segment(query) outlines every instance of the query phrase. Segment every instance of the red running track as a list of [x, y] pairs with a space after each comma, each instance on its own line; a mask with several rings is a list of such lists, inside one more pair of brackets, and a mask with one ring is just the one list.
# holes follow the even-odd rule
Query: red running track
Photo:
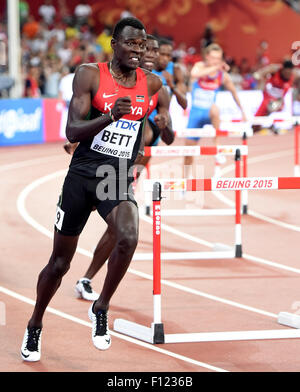
[[[69, 161], [60, 144], [48, 145], [2, 148], [0, 156], [1, 188], [1, 267], [0, 300], [6, 309], [5, 319], [1, 319], [0, 332], [2, 347], [0, 355], [0, 371], [96, 371], [100, 372], [131, 371], [213, 372], [218, 371], [246, 372], [261, 371], [267, 372], [300, 371], [299, 339], [262, 340], [172, 344], [151, 346], [113, 333], [111, 349], [106, 352], [97, 351], [91, 343], [91, 333], [87, 312], [90, 303], [74, 298], [74, 283], [85, 271], [90, 261], [90, 255], [106, 226], [96, 214], [92, 215], [80, 239], [79, 246], [70, 270], [64, 279], [45, 316], [41, 362], [29, 364], [21, 361], [19, 352], [26, 323], [31, 314], [38, 274], [47, 262], [52, 248], [51, 236], [56, 204], [63, 179], [63, 173], [52, 174], [67, 169]], [[280, 311], [296, 312], [300, 304], [300, 266], [298, 252], [300, 220], [299, 190], [249, 192], [249, 215], [242, 217], [244, 258], [228, 260], [166, 260], [162, 266], [162, 312], [166, 333], [264, 330], [283, 329], [275, 320]], [[162, 240], [162, 252], [208, 251], [214, 241], [232, 245], [234, 217], [189, 217], [163, 217]], [[152, 261], [134, 260], [111, 303], [110, 326], [115, 318], [123, 318], [149, 326], [152, 319]], [[270, 176], [285, 177], [293, 175], [293, 134], [280, 136], [255, 136], [249, 140], [248, 177]], [[224, 208], [226, 204], [234, 201], [234, 192], [217, 192], [227, 198], [221, 201], [213, 194], [208, 192], [197, 197], [185, 196], [186, 200], [163, 200], [166, 208], [197, 208], [204, 203], [207, 208]], [[136, 254], [150, 253], [152, 249], [152, 226], [145, 217], [141, 217], [139, 245]], [[155, 158], [151, 170], [154, 176], [166, 171], [166, 167], [180, 169], [183, 158]], [[209, 178], [214, 169], [212, 157], [200, 157], [196, 160], [202, 165], [205, 177]], [[228, 157], [227, 162], [222, 168], [224, 177], [234, 177], [234, 162]], [[105, 273], [105, 267], [93, 281], [94, 288], [100, 291]]]

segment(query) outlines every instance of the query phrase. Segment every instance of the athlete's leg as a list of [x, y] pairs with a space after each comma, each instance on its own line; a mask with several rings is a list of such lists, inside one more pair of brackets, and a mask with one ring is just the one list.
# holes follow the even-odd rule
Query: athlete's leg
[[[215, 105], [217, 104], [213, 104], [211, 107], [209, 114], [210, 116], [211, 122], [213, 126], [216, 130], [219, 130], [220, 128], [220, 113], [219, 108]], [[218, 143], [218, 137], [216, 136], [214, 141], [216, 146]]]
[[54, 241], [53, 250], [49, 262], [39, 275], [37, 286], [37, 298], [33, 313], [28, 324], [29, 327], [42, 327], [42, 320], [45, 310], [61, 283], [63, 275], [68, 271], [72, 259], [75, 252], [79, 236], [67, 236], [63, 235], [58, 232], [54, 232]]
[[[193, 156], [184, 156], [183, 179], [184, 178], [190, 178], [194, 175], [193, 170]], [[185, 145], [189, 146], [193, 146], [197, 145], [200, 138], [187, 138], [185, 141]]]
[[106, 218], [106, 221], [110, 229], [114, 234], [116, 240], [115, 245], [109, 258], [106, 277], [99, 299], [95, 302], [94, 307], [95, 314], [99, 310], [108, 310], [110, 299], [116, 290], [120, 282], [127, 271], [137, 245], [138, 239], [138, 225], [139, 221], [138, 210], [135, 204], [129, 201], [123, 201], [111, 211]]
[[115, 245], [115, 241], [114, 232], [108, 227], [103, 235], [99, 241], [93, 255], [93, 259], [84, 276], [85, 277], [91, 280], [101, 268], [108, 258], [112, 251]]

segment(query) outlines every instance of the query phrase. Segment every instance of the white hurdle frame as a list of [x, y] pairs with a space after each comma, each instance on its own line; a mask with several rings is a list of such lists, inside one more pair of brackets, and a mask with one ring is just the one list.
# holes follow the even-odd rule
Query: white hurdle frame
[[[282, 339], [300, 338], [300, 317], [295, 321], [293, 315], [281, 312], [279, 313], [278, 318], [279, 323], [297, 328], [296, 330], [288, 329], [257, 330], [247, 331], [206, 332], [194, 333], [181, 333], [165, 334], [162, 319], [161, 294], [161, 196], [162, 190], [180, 190], [184, 188], [189, 191], [233, 190], [238, 191], [245, 189], [263, 190], [284, 189], [300, 189], [300, 178], [286, 177], [267, 177], [263, 178], [239, 178], [213, 179], [173, 180], [173, 188], [169, 180], [159, 180], [153, 184], [153, 281], [153, 320], [150, 327], [123, 319], [117, 319], [113, 322], [115, 331], [152, 344], [179, 343], [195, 342], [255, 340]], [[152, 187], [152, 181], [148, 181]]]
[[[190, 156], [211, 155], [224, 154], [222, 155], [234, 156], [238, 149], [243, 163], [243, 176], [247, 178], [247, 162], [248, 152], [247, 139], [244, 133], [243, 145], [205, 146], [169, 146], [145, 147], [145, 156], [157, 156], [161, 157], [178, 156]], [[190, 214], [194, 216], [230, 216], [235, 215], [235, 209], [214, 209], [210, 210], [200, 209], [194, 209], [189, 212], [185, 209], [183, 210], [177, 209], [175, 210], [167, 210], [163, 212], [163, 215], [168, 216], [185, 216]], [[145, 211], [146, 215], [151, 215], [151, 192], [145, 192]], [[243, 191], [242, 196], [242, 213], [247, 215], [247, 206], [248, 200], [247, 191]], [[148, 180], [150, 178], [149, 167], [146, 167]]]

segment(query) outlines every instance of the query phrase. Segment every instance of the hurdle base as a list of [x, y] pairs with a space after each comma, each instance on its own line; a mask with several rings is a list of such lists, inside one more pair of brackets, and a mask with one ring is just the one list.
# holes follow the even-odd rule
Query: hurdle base
[[243, 205], [242, 210], [243, 215], [247, 215], [248, 213], [248, 206], [247, 205]]
[[115, 319], [113, 327], [114, 331], [121, 333], [140, 340], [153, 344], [161, 344], [165, 343], [164, 327], [162, 323], [151, 323], [151, 327], [147, 327], [140, 324], [123, 319]]
[[[211, 342], [234, 341], [266, 340], [300, 338], [300, 334], [299, 327], [295, 330], [290, 329], [238, 331], [212, 332], [166, 334], [164, 333], [162, 324], [156, 324], [152, 323], [150, 328], [133, 322], [122, 319], [116, 319], [114, 322], [114, 331], [118, 332], [136, 339], [152, 344], [188, 343], [195, 342]], [[157, 341], [155, 335], [155, 330], [157, 330], [159, 339]], [[300, 317], [296, 315], [299, 319]]]
[[279, 324], [287, 326], [298, 329], [300, 329], [300, 316], [296, 314], [285, 312], [281, 312], [278, 314], [278, 318], [277, 320]]
[[236, 245], [235, 248], [235, 258], [242, 258], [242, 245]]

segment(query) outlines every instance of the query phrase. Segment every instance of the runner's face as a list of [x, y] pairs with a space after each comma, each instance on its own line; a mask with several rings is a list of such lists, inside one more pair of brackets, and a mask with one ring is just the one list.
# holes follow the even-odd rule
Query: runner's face
[[165, 70], [168, 64], [172, 59], [172, 46], [167, 44], [163, 44], [165, 45], [161, 45], [159, 49], [159, 56], [157, 62], [157, 67], [159, 71], [164, 70]]
[[205, 62], [207, 66], [215, 66], [220, 65], [223, 59], [223, 55], [221, 51], [220, 51], [213, 50], [206, 54], [205, 58]]
[[112, 46], [114, 50], [114, 56], [118, 61], [121, 67], [134, 70], [139, 67], [141, 59], [144, 54], [146, 50], [146, 42], [147, 42], [145, 30], [141, 30], [130, 26], [126, 26], [121, 33], [120, 37], [116, 40], [112, 40]]
[[290, 68], [282, 68], [281, 73], [282, 78], [286, 81], [290, 80], [290, 79], [292, 75], [293, 70]]
[[155, 40], [151, 39], [147, 39], [146, 50], [146, 52], [143, 57], [141, 63], [141, 67], [142, 67], [150, 71], [152, 71], [155, 67], [159, 54], [159, 49], [158, 42]]

